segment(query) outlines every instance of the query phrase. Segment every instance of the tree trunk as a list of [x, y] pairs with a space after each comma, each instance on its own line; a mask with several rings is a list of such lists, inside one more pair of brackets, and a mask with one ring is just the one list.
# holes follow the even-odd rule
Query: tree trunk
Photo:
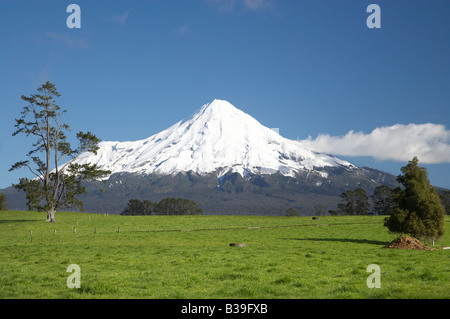
[[50, 208], [47, 213], [47, 218], [46, 222], [54, 223], [55, 221], [55, 210], [54, 208]]

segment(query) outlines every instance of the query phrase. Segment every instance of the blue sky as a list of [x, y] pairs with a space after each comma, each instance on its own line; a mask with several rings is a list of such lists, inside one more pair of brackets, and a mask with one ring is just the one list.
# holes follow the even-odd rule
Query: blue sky
[[[0, 188], [8, 187], [27, 171], [7, 172], [13, 163], [26, 158], [32, 140], [12, 135], [14, 124], [24, 105], [19, 96], [32, 94], [47, 80], [54, 83], [61, 94], [59, 105], [68, 111], [65, 118], [74, 133], [89, 130], [106, 141], [126, 141], [146, 138], [191, 115], [204, 104], [216, 98], [226, 100], [254, 117], [265, 126], [280, 128], [280, 134], [288, 138], [302, 140], [311, 147], [332, 153], [359, 166], [370, 166], [398, 175], [412, 153], [417, 155], [434, 185], [450, 188], [450, 1], [430, 0], [363, 1], [359, 0], [203, 0], [55, 1], [1, 0], [0, 5]], [[367, 5], [377, 3], [381, 9], [381, 29], [371, 29], [366, 26]], [[71, 2], [81, 7], [81, 28], [68, 29], [66, 8]]]

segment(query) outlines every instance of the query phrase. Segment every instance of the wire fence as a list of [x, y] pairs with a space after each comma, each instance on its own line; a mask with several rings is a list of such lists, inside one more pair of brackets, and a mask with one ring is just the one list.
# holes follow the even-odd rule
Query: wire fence
[[319, 223], [316, 222], [312, 223], [281, 225], [264, 225], [258, 226], [253, 225], [222, 227], [212, 227], [192, 228], [194, 227], [163, 229], [152, 229], [145, 226], [128, 225], [106, 226], [105, 225], [97, 226], [91, 224], [85, 225], [86, 219], [81, 219], [70, 225], [61, 225], [58, 227], [34, 230], [22, 230], [18, 232], [11, 231], [5, 232], [0, 231], [0, 245], [23, 244], [28, 244], [68, 242], [75, 239], [84, 238], [88, 239], [94, 236], [110, 235], [114, 234], [151, 233], [174, 233], [197, 232], [212, 232], [235, 231], [250, 231], [272, 229], [314, 227], [349, 225], [361, 225], [380, 224], [376, 221], [362, 222]]

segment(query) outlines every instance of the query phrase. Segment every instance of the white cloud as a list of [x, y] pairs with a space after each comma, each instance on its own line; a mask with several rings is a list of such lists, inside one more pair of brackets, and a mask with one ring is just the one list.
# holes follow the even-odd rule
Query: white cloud
[[181, 37], [189, 34], [191, 31], [188, 25], [183, 25], [183, 26], [175, 28], [172, 31], [173, 35], [174, 33], [176, 37]]
[[48, 81], [51, 81], [51, 74], [49, 65], [47, 65], [40, 69], [40, 70], [38, 74], [33, 76], [32, 79], [33, 87], [39, 87], [44, 83]]
[[48, 38], [57, 43], [65, 45], [67, 48], [71, 49], [73, 48], [84, 49], [89, 47], [89, 44], [83, 39], [74, 37], [74, 36], [64, 33], [50, 32], [46, 32], [45, 34], [47, 38]]
[[253, 10], [257, 10], [262, 8], [268, 5], [268, 4], [267, 0], [243, 0], [243, 2], [244, 6], [248, 8]]
[[217, 5], [220, 11], [223, 12], [228, 12], [232, 10], [234, 8], [236, 0], [205, 0], [205, 2], [210, 3]]
[[231, 11], [235, 8], [237, 4], [239, 4], [248, 9], [255, 11], [263, 8], [268, 6], [269, 4], [269, 0], [204, 0], [205, 2], [210, 3], [216, 4], [219, 8], [219, 10], [223, 12], [227, 12]]
[[379, 160], [409, 161], [416, 155], [420, 162], [429, 164], [436, 163], [450, 163], [450, 130], [447, 130], [444, 125], [429, 123], [425, 124], [410, 124], [406, 125], [398, 124], [392, 126], [376, 128], [371, 133], [367, 134], [360, 132], [350, 131], [344, 136], [331, 136], [327, 134], [321, 134], [314, 139], [310, 138], [301, 141], [305, 146], [317, 151], [330, 153], [335, 155], [352, 156], [369, 156]]
[[128, 18], [130, 13], [131, 13], [131, 9], [130, 9], [125, 12], [126, 13], [115, 15], [112, 19], [112, 21], [122, 26], [126, 24]]

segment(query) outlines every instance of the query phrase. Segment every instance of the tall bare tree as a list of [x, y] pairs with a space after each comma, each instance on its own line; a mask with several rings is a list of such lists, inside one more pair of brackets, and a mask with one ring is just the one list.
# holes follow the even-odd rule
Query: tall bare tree
[[[60, 96], [53, 83], [47, 82], [37, 89], [38, 93], [21, 97], [27, 104], [23, 109], [21, 118], [16, 119], [14, 136], [20, 134], [35, 138], [32, 148], [26, 155], [32, 160], [19, 161], [11, 167], [10, 171], [26, 167], [37, 177], [33, 179], [21, 178], [19, 184], [12, 184], [16, 189], [25, 191], [29, 210], [47, 211], [47, 222], [55, 222], [55, 212], [60, 208], [76, 206], [82, 209], [83, 205], [77, 196], [86, 193], [86, 188], [82, 185], [82, 181], [95, 180], [111, 172], [102, 170], [95, 164], [78, 164], [73, 162], [84, 152], [97, 152], [100, 140], [90, 132], [85, 133], [81, 132], [75, 134], [79, 144], [77, 148], [73, 149], [67, 139], [66, 132], [70, 131], [69, 126], [62, 121], [62, 116], [66, 111], [61, 109], [56, 103], [55, 98]], [[63, 164], [63, 160], [68, 161]]]

